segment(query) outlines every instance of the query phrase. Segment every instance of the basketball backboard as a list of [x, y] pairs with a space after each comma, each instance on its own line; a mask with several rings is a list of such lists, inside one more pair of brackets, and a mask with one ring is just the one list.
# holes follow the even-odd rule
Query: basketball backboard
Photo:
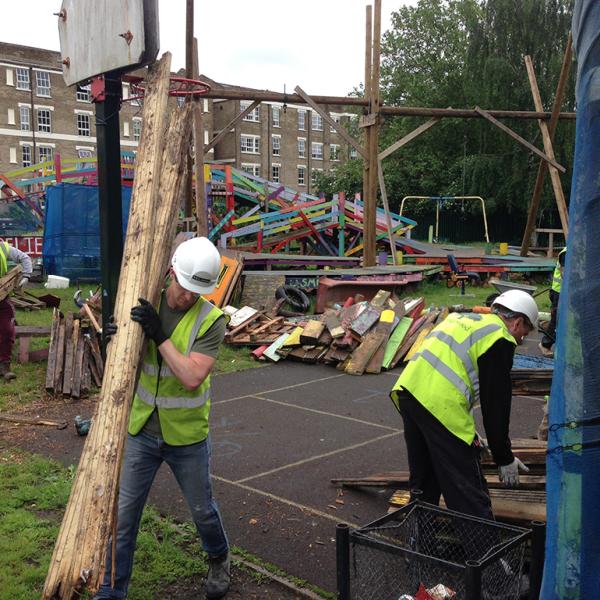
[[61, 52], [63, 63], [63, 76], [67, 85], [72, 85], [110, 71], [128, 71], [151, 63], [156, 59], [159, 47], [158, 0], [63, 0], [58, 22]]

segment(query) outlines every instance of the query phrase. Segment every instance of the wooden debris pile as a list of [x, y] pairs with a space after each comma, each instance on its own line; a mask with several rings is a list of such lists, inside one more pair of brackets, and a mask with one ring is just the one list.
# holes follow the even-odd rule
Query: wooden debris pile
[[77, 318], [70, 311], [64, 318], [59, 310], [55, 308], [53, 314], [50, 337], [45, 387], [48, 393], [74, 398], [87, 397], [92, 383], [97, 387], [101, 386], [104, 366], [97, 337], [88, 320]]
[[447, 316], [448, 310], [431, 309], [423, 314], [425, 298], [410, 299], [400, 299], [393, 297], [390, 291], [380, 290], [370, 302], [364, 301], [354, 302], [354, 298], [349, 298], [341, 309], [329, 309], [321, 315], [292, 318], [270, 315], [247, 306], [237, 310], [233, 307], [225, 307], [231, 319], [225, 341], [230, 344], [257, 346], [253, 353], [256, 359], [277, 362], [284, 358], [310, 363], [321, 363], [330, 364], [350, 374], [379, 373], [383, 369], [392, 369], [403, 360], [408, 360], [434, 326]]
[[15, 289], [19, 282], [21, 277], [22, 269], [21, 265], [17, 265], [16, 267], [7, 272], [4, 276], [0, 278], [0, 301], [4, 300], [11, 292]]
[[24, 290], [13, 291], [13, 293], [10, 300], [16, 309], [27, 310], [37, 310], [44, 309], [48, 306], [46, 303], [36, 296]]

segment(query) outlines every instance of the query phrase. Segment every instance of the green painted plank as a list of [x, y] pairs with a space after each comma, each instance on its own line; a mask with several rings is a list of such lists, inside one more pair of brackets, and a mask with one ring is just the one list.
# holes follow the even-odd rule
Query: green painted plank
[[385, 349], [383, 364], [382, 363], [383, 368], [387, 369], [392, 361], [398, 349], [402, 343], [413, 321], [413, 319], [409, 317], [403, 317], [392, 333], [389, 339]]

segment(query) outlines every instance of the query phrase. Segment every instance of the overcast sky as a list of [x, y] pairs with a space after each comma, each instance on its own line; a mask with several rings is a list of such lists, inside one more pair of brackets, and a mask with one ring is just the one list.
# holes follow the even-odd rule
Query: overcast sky
[[[195, 34], [199, 41], [200, 71], [216, 81], [283, 92], [284, 83], [290, 93], [297, 84], [311, 95], [345, 95], [364, 80], [365, 6], [370, 2], [363, 0], [195, 0]], [[60, 50], [55, 13], [60, 9], [62, 0], [1, 0], [2, 22], [0, 41]], [[159, 0], [161, 52], [168, 50], [173, 54], [172, 70], [185, 66], [185, 0]], [[407, 0], [382, 0], [382, 32], [389, 28], [391, 13]], [[109, 0], [117, 5], [119, 0]]]

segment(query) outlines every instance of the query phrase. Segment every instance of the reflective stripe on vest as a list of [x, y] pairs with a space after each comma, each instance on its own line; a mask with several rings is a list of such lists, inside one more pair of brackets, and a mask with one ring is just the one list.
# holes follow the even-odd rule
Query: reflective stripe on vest
[[566, 252], [566, 248], [564, 248], [558, 253], [557, 262], [553, 274], [552, 284], [551, 289], [559, 294], [561, 292], [562, 284], [562, 275], [560, 266], [559, 257]]
[[479, 385], [478, 360], [498, 339], [505, 339], [516, 346], [515, 340], [500, 317], [492, 314], [482, 315], [469, 315], [452, 313], [425, 338], [421, 349], [410, 361], [398, 379], [391, 393], [392, 398], [398, 409], [400, 401], [400, 390], [404, 389], [411, 393], [418, 401], [452, 433], [468, 444], [472, 443], [475, 433], [475, 425], [472, 413], [473, 406], [479, 399]]
[[3, 277], [7, 273], [8, 269], [8, 257], [10, 252], [8, 243], [3, 241], [0, 245], [0, 277]]
[[149, 405], [154, 407], [156, 399], [156, 407], [171, 409], [176, 408], [197, 408], [203, 406], [210, 398], [210, 389], [203, 391], [200, 395], [193, 397], [178, 397], [166, 396], [156, 397], [142, 387], [138, 387], [136, 393], [142, 401]]

